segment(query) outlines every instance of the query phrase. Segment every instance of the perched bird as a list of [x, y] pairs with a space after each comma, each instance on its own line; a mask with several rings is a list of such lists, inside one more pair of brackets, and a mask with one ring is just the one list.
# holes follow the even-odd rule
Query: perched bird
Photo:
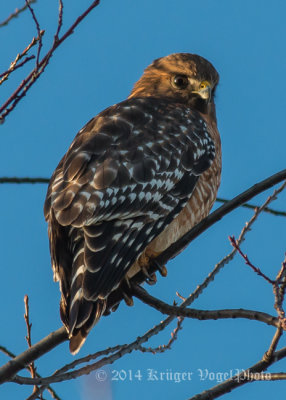
[[60, 282], [61, 298], [60, 307], [61, 317], [69, 335], [71, 353], [77, 353], [90, 330], [106, 310], [107, 297], [141, 269], [146, 273], [151, 260], [177, 240], [208, 214], [215, 200], [220, 181], [221, 167], [221, 150], [220, 137], [217, 129], [214, 97], [219, 76], [212, 64], [200, 56], [186, 53], [176, 53], [156, 60], [146, 68], [143, 75], [135, 85], [128, 99], [108, 108], [89, 121], [78, 133], [51, 177], [44, 208], [45, 216], [48, 223], [51, 257], [55, 280]]

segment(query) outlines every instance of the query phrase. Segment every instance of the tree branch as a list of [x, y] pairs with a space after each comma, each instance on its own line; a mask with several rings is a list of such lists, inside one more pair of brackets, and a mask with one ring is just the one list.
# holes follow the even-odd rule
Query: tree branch
[[171, 349], [171, 345], [177, 340], [178, 336], [178, 332], [183, 329], [182, 326], [182, 325], [184, 318], [180, 317], [178, 317], [177, 320], [177, 324], [175, 328], [171, 333], [171, 337], [167, 344], [160, 345], [157, 347], [156, 348], [152, 347], [147, 347], [140, 345], [138, 348], [141, 352], [146, 353], [144, 352], [149, 352], [153, 354], [160, 353], [162, 353], [166, 351]]
[[29, 51], [34, 45], [40, 41], [45, 32], [46, 31], [42, 30], [37, 38], [34, 37], [31, 42], [22, 52], [22, 53], [17, 54], [15, 60], [10, 63], [10, 67], [4, 72], [0, 74], [0, 85], [8, 79], [11, 73], [12, 73], [17, 69], [21, 67], [27, 62], [36, 57], [34, 55], [27, 57], [20, 63], [19, 62]]
[[229, 236], [229, 239], [231, 244], [239, 253], [244, 260], [246, 265], [248, 265], [257, 275], [261, 277], [267, 282], [272, 285], [276, 284], [275, 283], [275, 281], [270, 279], [269, 277], [265, 275], [262, 271], [251, 262], [250, 261], [247, 255], [243, 253], [238, 244], [234, 236]]
[[6, 381], [11, 379], [16, 373], [24, 368], [33, 361], [34, 361], [60, 344], [68, 339], [68, 336], [65, 328], [61, 327], [60, 329], [51, 333], [40, 341], [16, 357], [0, 368], [0, 384]]
[[41, 183], [45, 184], [49, 183], [50, 179], [49, 178], [37, 177], [33, 178], [27, 177], [19, 178], [21, 177], [0, 177], [0, 184], [36, 184]]
[[261, 372], [265, 370], [272, 364], [286, 357], [286, 347], [278, 351], [273, 354], [273, 358], [267, 362], [262, 360], [246, 370], [239, 374], [238, 374], [222, 383], [213, 387], [212, 388], [194, 396], [188, 400], [204, 400], [215, 399], [225, 394], [230, 392], [234, 389], [247, 383], [254, 382], [255, 380], [255, 374]]
[[[266, 212], [276, 216], [282, 216], [286, 217], [286, 211], [274, 210], [271, 208], [266, 207], [264, 210], [264, 212]], [[240, 206], [242, 207], [254, 210], [259, 206], [247, 203], [245, 203]], [[217, 197], [216, 200], [216, 202], [221, 203], [226, 203], [230, 200], [228, 199]]]
[[[61, 400], [60, 398], [51, 386], [47, 385], [44, 389], [48, 390], [53, 399], [57, 400]], [[14, 358], [16, 357], [16, 355], [4, 347], [2, 346], [0, 346], [0, 351], [1, 351], [6, 355], [9, 357]], [[36, 377], [41, 377], [41, 375], [36, 372]], [[30, 371], [29, 367], [26, 367], [27, 370]], [[39, 393], [39, 390], [38, 391]]]
[[186, 308], [179, 306], [173, 306], [166, 303], [161, 300], [150, 295], [146, 290], [141, 287], [137, 285], [132, 285], [131, 290], [131, 294], [146, 304], [154, 308], [163, 314], [179, 316], [181, 317], [202, 320], [209, 320], [242, 318], [259, 321], [279, 328], [280, 324], [279, 319], [271, 315], [266, 313], [253, 310], [237, 309], [211, 310], [201, 310]]
[[263, 357], [262, 360], [268, 362], [273, 358], [273, 355], [276, 350], [277, 347], [280, 339], [283, 333], [283, 330], [281, 325], [280, 323], [273, 337], [270, 345], [267, 351], [265, 352]]
[[41, 49], [43, 44], [42, 42], [42, 38], [40, 25], [33, 9], [28, 0], [26, 0], [26, 4], [32, 16], [33, 20], [35, 23], [35, 24], [39, 39], [38, 44], [37, 54], [36, 59], [36, 63], [37, 69], [39, 66], [39, 61]]

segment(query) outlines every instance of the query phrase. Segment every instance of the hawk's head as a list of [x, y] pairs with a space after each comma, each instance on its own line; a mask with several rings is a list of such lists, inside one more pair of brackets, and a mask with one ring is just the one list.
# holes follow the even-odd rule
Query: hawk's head
[[143, 75], [135, 85], [129, 97], [156, 97], [169, 98], [173, 100], [184, 104], [205, 114], [213, 114], [215, 117], [214, 100], [214, 94], [219, 78], [219, 76], [212, 64], [202, 57], [197, 55], [185, 53], [176, 53], [165, 57], [157, 59], [149, 66], [145, 70]]

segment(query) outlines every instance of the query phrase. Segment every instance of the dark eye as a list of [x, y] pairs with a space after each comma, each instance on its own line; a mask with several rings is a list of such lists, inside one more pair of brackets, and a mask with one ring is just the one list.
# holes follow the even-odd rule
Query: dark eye
[[189, 82], [187, 76], [183, 75], [177, 75], [173, 77], [172, 82], [173, 86], [179, 89], [184, 89], [188, 86]]

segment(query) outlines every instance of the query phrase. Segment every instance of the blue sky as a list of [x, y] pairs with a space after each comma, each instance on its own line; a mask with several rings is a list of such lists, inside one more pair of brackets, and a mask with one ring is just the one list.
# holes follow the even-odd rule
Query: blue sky
[[[286, 81], [285, 77], [286, 55], [284, 41], [286, 34], [285, 18], [286, 6], [283, 0], [202, 1], [183, 0], [179, 2], [165, 1], [103, 0], [78, 29], [54, 54], [44, 74], [1, 127], [0, 176], [50, 176], [78, 130], [91, 118], [105, 108], [126, 98], [145, 67], [154, 59], [175, 52], [187, 52], [200, 54], [211, 61], [220, 73], [220, 83], [216, 97], [218, 124], [222, 139], [223, 159], [222, 181], [218, 196], [231, 198], [256, 182], [284, 168], [286, 139], [284, 126]], [[142, 371], [143, 381], [109, 381], [99, 384], [94, 375], [54, 386], [62, 399], [104, 400], [130, 398], [146, 398], [185, 399], [217, 383], [211, 379], [200, 380], [199, 369], [215, 373], [245, 368], [259, 360], [270, 344], [275, 330], [258, 322], [241, 320], [207, 321], [187, 320], [171, 351], [156, 355], [137, 352], [125, 357], [106, 369], [109, 378], [116, 375], [112, 370]], [[48, 246], [47, 229], [42, 210], [47, 185], [1, 185], [0, 189], [1, 253], [2, 274], [0, 296], [2, 327], [0, 334], [0, 342], [16, 354], [26, 349], [23, 296], [28, 293], [30, 300], [30, 316], [33, 324], [32, 337], [34, 343], [61, 326], [58, 309], [59, 289], [52, 279]], [[148, 288], [152, 294], [172, 304], [177, 290], [185, 296], [192, 292], [223, 256], [231, 251], [227, 235], [237, 235], [252, 214], [250, 210], [240, 209], [226, 217], [195, 241], [178, 257], [168, 264], [168, 279], [159, 278], [157, 286]], [[256, 309], [274, 314], [272, 288], [249, 270], [238, 256], [220, 274], [193, 306], [201, 309], [240, 308]], [[80, 356], [114, 345], [132, 341], [162, 319], [162, 315], [135, 300], [135, 307], [127, 308], [123, 303], [115, 314], [101, 320], [93, 330], [81, 352]], [[249, 233], [243, 248], [256, 265], [272, 277], [276, 276], [285, 252], [285, 218], [264, 214]], [[37, 33], [30, 15], [27, 11], [0, 31], [1, 48], [0, 71], [5, 71], [18, 52], [22, 51]], [[43, 53], [49, 48], [56, 27], [58, 6], [56, 1], [39, 2], [33, 6], [42, 28], [46, 30]], [[285, 390], [284, 382], [268, 383], [263, 382], [244, 386], [224, 397], [234, 400], [244, 397], [266, 399]], [[39, 374], [46, 375], [73, 359], [65, 343], [37, 362]], [[146, 377], [148, 368], [159, 371], [194, 372], [191, 382], [149, 382]], [[70, 0], [64, 7], [64, 30], [90, 2]], [[32, 67], [28, 64], [1, 87], [0, 96], [2, 104]], [[27, 397], [32, 389], [8, 384], [0, 388], [1, 398], [20, 399]], [[1, 20], [22, 4], [19, 0], [12, 0], [1, 5]], [[168, 342], [173, 325], [149, 343], [154, 346]], [[285, 209], [285, 192], [273, 205], [278, 209]], [[273, 367], [270, 371], [285, 371], [285, 360]], [[261, 204], [271, 191], [257, 197], [253, 202]], [[8, 359], [0, 354], [1, 364]], [[284, 337], [279, 346], [286, 344]]]

